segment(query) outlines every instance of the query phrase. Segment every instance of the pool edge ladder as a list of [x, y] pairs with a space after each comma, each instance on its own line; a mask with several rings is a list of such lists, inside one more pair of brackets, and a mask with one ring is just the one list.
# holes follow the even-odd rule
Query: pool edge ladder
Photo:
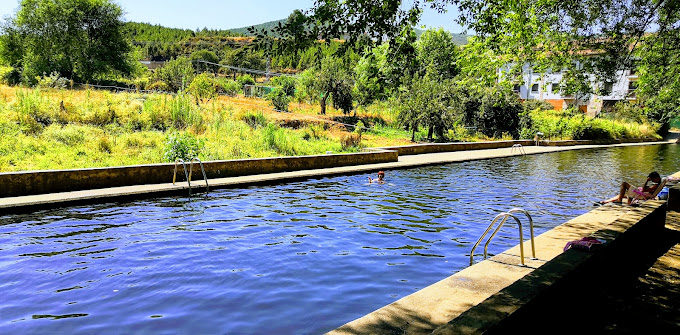
[[522, 213], [526, 215], [529, 220], [532, 255], [532, 259], [536, 259], [534, 239], [533, 220], [528, 211], [520, 208], [514, 208], [509, 211], [496, 215], [485, 231], [472, 248], [470, 254], [470, 265], [473, 265], [474, 261], [474, 251], [498, 220], [502, 218], [502, 219], [485, 244], [484, 249], [484, 259], [486, 259], [488, 255], [488, 246], [492, 240], [509, 217], [513, 218], [517, 222], [518, 226], [520, 243], [519, 242], [521, 261], [521, 265], [525, 266], [524, 258], [523, 239], [523, 230], [521, 221], [513, 213]]
[[198, 162], [202, 172], [206, 185], [206, 193], [209, 192], [209, 185], [208, 180], [202, 161], [198, 157], [194, 157], [190, 162], [189, 169], [188, 173], [186, 167], [186, 162], [182, 159], [176, 159], [174, 167], [173, 180], [172, 184], [175, 185], [176, 183], [176, 179], [177, 169], [178, 163], [182, 163], [183, 168], [184, 172], [189, 188], [189, 195], [192, 195], [191, 179], [193, 172], [193, 168], [194, 162]]

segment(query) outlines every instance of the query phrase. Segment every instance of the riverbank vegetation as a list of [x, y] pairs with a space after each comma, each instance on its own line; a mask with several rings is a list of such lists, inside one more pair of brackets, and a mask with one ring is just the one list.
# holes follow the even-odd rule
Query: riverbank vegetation
[[[551, 105], [534, 101], [520, 101], [513, 87], [518, 77], [499, 76], [498, 68], [521, 61], [495, 46], [484, 36], [470, 37], [463, 46], [458, 37], [442, 30], [429, 30], [417, 37], [410, 12], [381, 26], [372, 39], [359, 31], [361, 25], [389, 18], [365, 16], [355, 26], [334, 30], [333, 25], [314, 26], [338, 15], [353, 15], [342, 12], [342, 6], [325, 13], [322, 1], [310, 12], [295, 11], [281, 24], [265, 30], [251, 29], [251, 37], [220, 30], [181, 30], [139, 23], [122, 23], [122, 9], [110, 0], [23, 0], [16, 16], [6, 19], [0, 33], [0, 97], [0, 171], [95, 167], [166, 162], [198, 156], [203, 160], [215, 160], [360, 151], [364, 148], [426, 142], [467, 141], [530, 138], [541, 132], [549, 139], [660, 138], [677, 112], [678, 92], [662, 86], [660, 95], [652, 94], [651, 65], [642, 66], [637, 103], [621, 102], [603, 112], [588, 116], [574, 106], [557, 111]], [[594, 88], [565, 75], [564, 89], [582, 98], [595, 93]], [[138, 61], [163, 61], [163, 67], [150, 70]], [[282, 75], [270, 80], [267, 69]], [[107, 29], [90, 29], [96, 22]], [[69, 25], [48, 24], [56, 20]]]

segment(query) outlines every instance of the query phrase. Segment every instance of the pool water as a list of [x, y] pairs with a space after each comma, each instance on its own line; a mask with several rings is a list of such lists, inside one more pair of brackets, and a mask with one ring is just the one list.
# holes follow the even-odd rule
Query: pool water
[[[536, 235], [592, 209], [592, 202], [615, 195], [622, 179], [640, 183], [652, 169], [665, 176], [680, 170], [680, 145], [655, 145], [565, 152], [469, 162], [386, 172], [388, 184], [367, 184], [367, 174], [323, 178], [279, 185], [220, 190], [194, 197], [171, 197], [123, 203], [111, 203], [41, 211], [27, 215], [0, 216], [0, 333], [115, 333], [317, 334], [328, 331], [427, 286], [468, 266], [470, 249], [495, 215], [516, 206], [528, 209], [534, 218]], [[519, 243], [515, 226], [507, 225], [489, 246], [490, 254], [499, 253]]]

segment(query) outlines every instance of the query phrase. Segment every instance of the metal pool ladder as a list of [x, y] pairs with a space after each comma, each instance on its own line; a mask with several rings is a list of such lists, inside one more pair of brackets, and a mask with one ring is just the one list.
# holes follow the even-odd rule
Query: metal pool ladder
[[511, 153], [515, 152], [516, 150], [522, 155], [526, 155], [526, 153], [522, 145], [520, 144], [514, 144], [511, 149]]
[[498, 220], [502, 219], [485, 244], [484, 249], [484, 259], [486, 259], [488, 254], [487, 252], [489, 244], [509, 217], [513, 218], [517, 222], [519, 230], [521, 265], [525, 266], [524, 258], [523, 241], [523, 231], [521, 222], [513, 213], [522, 213], [526, 215], [529, 220], [532, 254], [532, 259], [536, 259], [535, 252], [533, 224], [533, 220], [528, 211], [520, 208], [514, 208], [509, 211], [497, 215], [485, 231], [472, 248], [470, 254], [470, 265], [473, 264], [474, 251], [476, 248]]
[[176, 159], [174, 168], [173, 179], [173, 186], [176, 182], [176, 176], [178, 163], [182, 163], [183, 168], [185, 176], [187, 180], [189, 188], [189, 194], [191, 195], [192, 191], [191, 184], [191, 180], [193, 169], [193, 165], [196, 160], [199, 164], [206, 184], [206, 192], [209, 192], [209, 185], [207, 175], [206, 175], [202, 161], [198, 157], [194, 157], [190, 162], [189, 171], [187, 174], [186, 164], [184, 160], [180, 159]]

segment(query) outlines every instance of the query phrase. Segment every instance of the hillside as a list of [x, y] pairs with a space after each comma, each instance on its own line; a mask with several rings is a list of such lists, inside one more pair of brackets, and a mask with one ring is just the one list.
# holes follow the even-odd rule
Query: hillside
[[[256, 25], [253, 26], [256, 30], [260, 30], [265, 29], [270, 31], [280, 23], [282, 24], [287, 20], [285, 19], [271, 21]], [[464, 45], [468, 43], [468, 35], [464, 34], [452, 34], [454, 41], [457, 45]], [[249, 36], [253, 35], [248, 32], [248, 28], [252, 26], [231, 29], [227, 31], [238, 35]], [[416, 35], [419, 37], [426, 31], [422, 29], [415, 28]], [[273, 35], [277, 38], [279, 36]]]

